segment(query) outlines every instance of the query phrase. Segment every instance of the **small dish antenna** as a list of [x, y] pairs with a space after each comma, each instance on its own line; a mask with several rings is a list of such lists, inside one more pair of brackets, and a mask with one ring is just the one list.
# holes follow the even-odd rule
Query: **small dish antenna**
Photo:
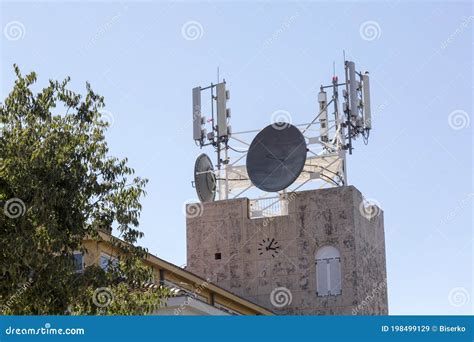
[[247, 155], [246, 164], [247, 172], [252, 184], [261, 190], [268, 192], [277, 192], [285, 189], [295, 181], [302, 171], [305, 165], [307, 153], [306, 141], [300, 130], [291, 124], [282, 122], [277, 122], [266, 127], [257, 134], [250, 145]]
[[198, 156], [195, 163], [194, 174], [194, 179], [196, 191], [200, 201], [203, 202], [210, 202], [214, 201], [216, 192], [216, 178], [213, 167], [212, 162], [208, 155], [203, 153]]

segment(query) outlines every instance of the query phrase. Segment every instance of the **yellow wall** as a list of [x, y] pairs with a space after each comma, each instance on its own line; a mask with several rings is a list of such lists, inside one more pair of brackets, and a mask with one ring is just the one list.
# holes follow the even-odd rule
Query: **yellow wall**
[[[157, 284], [160, 279], [160, 270], [165, 279], [190, 292], [197, 295], [200, 299], [212, 305], [212, 297], [214, 297], [214, 303], [222, 305], [226, 308], [243, 315], [272, 315], [272, 312], [233, 294], [213, 284], [207, 282], [203, 279], [173, 264], [169, 263], [148, 253], [145, 263], [153, 268], [155, 280]], [[103, 252], [113, 256], [118, 256], [118, 250], [112, 247], [108, 241], [113, 237], [104, 233], [99, 233], [103, 241], [85, 240], [83, 244], [87, 251], [84, 257], [84, 261], [85, 265], [99, 264], [100, 254]]]

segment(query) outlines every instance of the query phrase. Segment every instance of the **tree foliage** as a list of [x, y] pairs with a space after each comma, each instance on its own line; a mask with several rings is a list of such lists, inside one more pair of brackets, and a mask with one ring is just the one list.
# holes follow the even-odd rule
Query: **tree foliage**
[[[0, 201], [2, 205], [0, 215], [0, 308], [3, 314], [63, 314], [69, 312], [73, 314], [147, 314], [169, 294], [163, 289], [145, 289], [144, 285], [152, 278], [152, 271], [141, 262], [146, 250], [135, 245], [143, 233], [138, 230], [141, 207], [140, 198], [145, 195], [146, 179], [134, 176], [134, 170], [127, 165], [127, 160], [110, 157], [104, 134], [109, 124], [101, 115], [104, 99], [93, 91], [87, 82], [85, 97], [68, 89], [69, 77], [61, 82], [50, 80], [46, 87], [35, 93], [37, 77], [33, 71], [24, 77], [15, 65], [16, 80], [12, 91], [0, 106]], [[73, 252], [84, 249], [82, 242], [87, 236], [100, 240], [99, 231], [111, 232], [114, 226], [124, 242], [115, 244], [120, 250], [120, 262], [109, 273], [96, 266], [90, 266], [82, 273], [75, 273]], [[96, 304], [98, 291], [105, 288], [114, 299], [107, 305]]]

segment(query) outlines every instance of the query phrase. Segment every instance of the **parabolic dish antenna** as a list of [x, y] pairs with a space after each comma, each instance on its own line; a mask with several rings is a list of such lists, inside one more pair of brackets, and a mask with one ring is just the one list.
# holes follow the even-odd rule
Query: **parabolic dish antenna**
[[248, 175], [253, 185], [262, 190], [268, 192], [276, 192], [285, 189], [295, 181], [302, 171], [306, 161], [307, 149], [305, 138], [298, 128], [288, 123], [275, 123], [266, 127], [256, 135], [251, 144], [247, 154], [246, 165]]
[[216, 176], [215, 176], [211, 159], [204, 153], [197, 157], [195, 164], [194, 173], [194, 179], [196, 191], [200, 201], [203, 202], [209, 202], [214, 201], [216, 192]]

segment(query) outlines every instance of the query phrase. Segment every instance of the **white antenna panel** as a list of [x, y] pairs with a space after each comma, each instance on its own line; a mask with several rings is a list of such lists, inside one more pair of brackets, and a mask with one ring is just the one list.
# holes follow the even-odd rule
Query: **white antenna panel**
[[369, 74], [366, 72], [362, 77], [362, 83], [363, 103], [364, 125], [366, 129], [372, 129], [371, 112], [370, 93]]
[[199, 141], [201, 141], [203, 136], [202, 133], [202, 124], [203, 122], [201, 114], [201, 87], [196, 87], [192, 89], [193, 107], [193, 139]]
[[227, 99], [227, 95], [225, 87], [225, 83], [220, 83], [216, 85], [217, 91], [217, 127], [218, 137], [224, 137], [228, 135], [227, 124], [227, 110], [226, 105]]

